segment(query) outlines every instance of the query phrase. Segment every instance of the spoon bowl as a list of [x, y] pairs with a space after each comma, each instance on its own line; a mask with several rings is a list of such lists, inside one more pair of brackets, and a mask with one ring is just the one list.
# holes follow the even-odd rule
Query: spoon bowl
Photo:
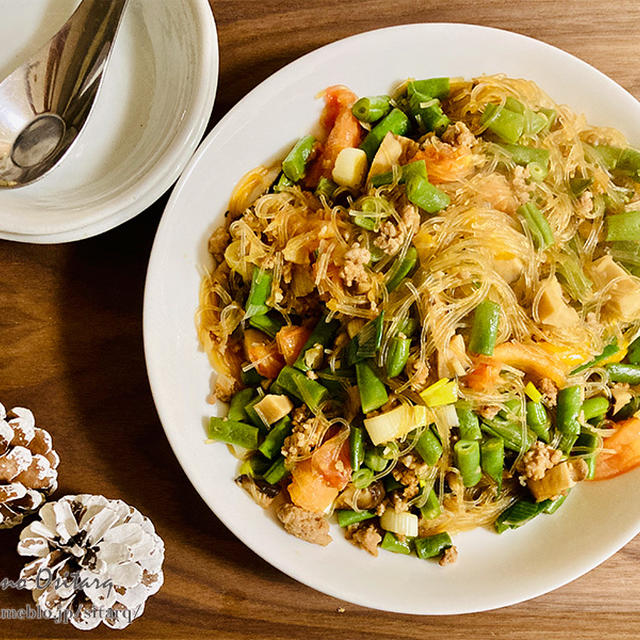
[[83, 0], [66, 23], [42, 48], [0, 83], [0, 188], [13, 188], [25, 186], [42, 177], [56, 165], [76, 139], [87, 119], [96, 98], [123, 13], [128, 0]]

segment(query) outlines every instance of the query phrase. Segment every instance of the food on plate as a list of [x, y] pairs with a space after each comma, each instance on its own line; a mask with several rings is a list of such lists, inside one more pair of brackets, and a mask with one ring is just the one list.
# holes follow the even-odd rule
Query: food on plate
[[492, 526], [499, 534], [559, 509], [577, 483], [613, 477], [640, 465], [640, 206], [640, 156], [616, 129], [590, 126], [582, 115], [554, 102], [532, 82], [498, 75], [470, 80], [439, 78], [405, 81], [389, 95], [358, 97], [344, 85], [326, 88], [318, 135], [301, 137], [278, 166], [255, 168], [244, 176], [231, 195], [224, 225], [213, 232], [208, 243], [213, 265], [203, 279], [197, 319], [200, 339], [217, 374], [213, 396], [230, 405], [226, 417], [211, 417], [208, 439], [226, 443], [241, 460], [237, 482], [260, 506], [274, 510], [286, 530], [304, 540], [326, 546], [331, 540], [329, 520], [335, 517], [349, 540], [374, 555], [381, 549], [451, 563], [458, 557], [451, 535], [479, 526]]

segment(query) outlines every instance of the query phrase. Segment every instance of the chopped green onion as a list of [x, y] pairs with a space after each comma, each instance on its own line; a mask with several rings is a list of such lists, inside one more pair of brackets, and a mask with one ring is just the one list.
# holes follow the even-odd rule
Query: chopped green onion
[[525, 387], [524, 391], [527, 396], [534, 402], [539, 403], [542, 399], [542, 395], [530, 380]]
[[[369, 486], [373, 481], [374, 473], [372, 469], [363, 467], [353, 472], [351, 480], [356, 489], [363, 489]], [[365, 464], [366, 462], [366, 454], [365, 456]], [[386, 467], [386, 461], [385, 464]]]
[[594, 366], [614, 355], [620, 351], [616, 339], [614, 338], [611, 343], [604, 347], [602, 353], [590, 361], [576, 368], [570, 372], [570, 376], [573, 376]]

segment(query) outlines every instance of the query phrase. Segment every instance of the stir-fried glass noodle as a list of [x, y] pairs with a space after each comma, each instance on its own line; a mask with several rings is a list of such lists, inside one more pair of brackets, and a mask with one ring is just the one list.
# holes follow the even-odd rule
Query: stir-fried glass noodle
[[210, 418], [209, 440], [225, 442], [242, 461], [237, 481], [262, 507], [275, 509], [287, 532], [323, 546], [331, 541], [329, 521], [335, 515], [350, 541], [377, 556], [378, 548], [451, 563], [457, 554], [451, 534], [489, 524], [499, 533], [518, 527], [539, 515], [554, 513], [580, 481], [610, 478], [640, 465], [640, 339], [640, 155], [615, 128], [593, 127], [567, 106], [557, 105], [533, 82], [496, 75], [469, 80], [442, 78], [404, 82], [392, 95], [359, 98], [342, 85], [325, 89], [320, 137], [303, 136], [277, 168], [256, 168], [245, 175], [232, 194], [225, 224], [214, 232], [208, 244], [214, 265], [203, 279], [197, 321], [200, 339], [218, 375], [213, 396], [231, 404], [226, 418]]

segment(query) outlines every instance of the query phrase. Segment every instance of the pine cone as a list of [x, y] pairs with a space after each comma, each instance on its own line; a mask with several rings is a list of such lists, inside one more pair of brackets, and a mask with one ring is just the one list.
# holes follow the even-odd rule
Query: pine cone
[[35, 427], [34, 415], [28, 409], [16, 407], [7, 414], [4, 406], [0, 403], [0, 529], [13, 527], [21, 522], [25, 516], [37, 510], [45, 502], [45, 497], [55, 491], [57, 484], [59, 457], [53, 450], [51, 436], [47, 431]]
[[164, 544], [150, 520], [124, 502], [93, 495], [75, 495], [45, 504], [40, 510], [39, 517], [21, 532], [18, 553], [24, 556], [33, 556], [37, 558], [26, 565], [19, 576], [25, 580], [25, 588], [32, 590], [34, 602], [57, 618], [68, 621], [79, 629], [93, 629], [103, 622], [110, 628], [122, 629], [143, 613], [146, 599], [157, 592], [163, 584], [162, 564], [164, 559]]

